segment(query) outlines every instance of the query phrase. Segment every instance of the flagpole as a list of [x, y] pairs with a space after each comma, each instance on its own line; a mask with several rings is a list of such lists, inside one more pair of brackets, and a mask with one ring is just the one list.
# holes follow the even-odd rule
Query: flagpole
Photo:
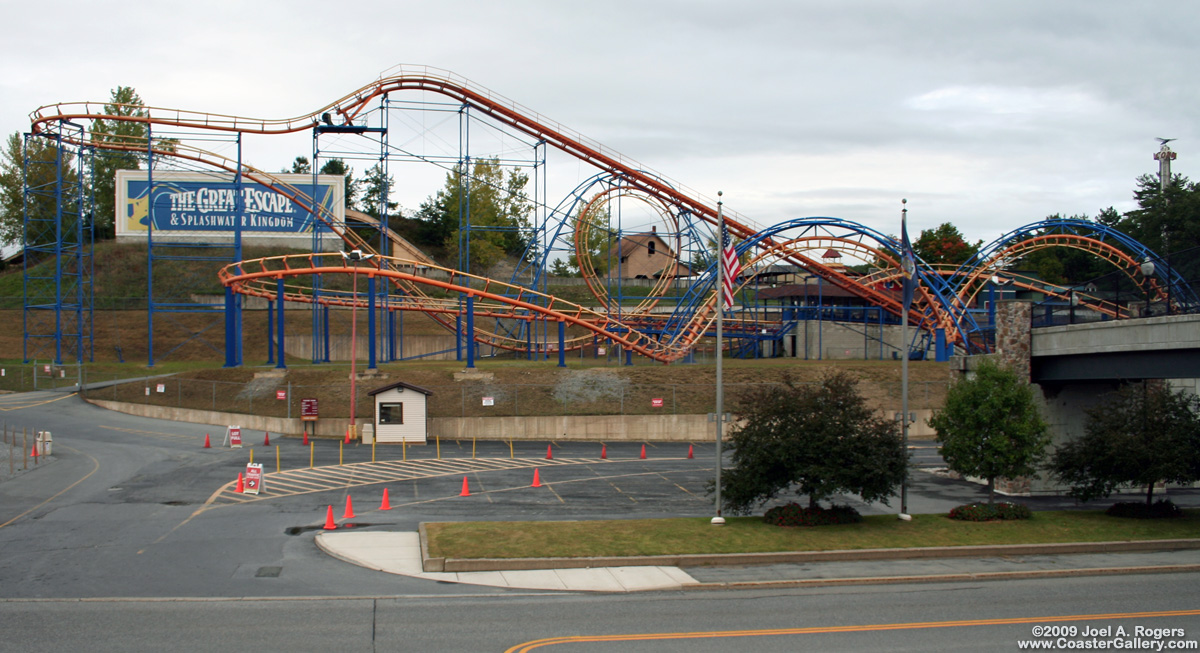
[[715, 470], [715, 515], [711, 521], [711, 525], [723, 525], [725, 521], [722, 515], [721, 482], [722, 462], [723, 408], [723, 388], [722, 371], [723, 317], [725, 296], [724, 287], [724, 266], [725, 228], [723, 214], [722, 191], [718, 191], [718, 234], [716, 266], [717, 270], [716, 287], [716, 352], [716, 401]]
[[902, 265], [905, 275], [903, 294], [901, 321], [901, 351], [902, 383], [901, 394], [902, 408], [900, 417], [903, 447], [905, 458], [905, 471], [901, 486], [901, 502], [899, 519], [907, 521], [912, 519], [908, 512], [907, 496], [908, 462], [908, 377], [909, 352], [908, 331], [909, 313], [915, 282], [915, 262], [907, 232], [906, 219], [906, 199], [902, 199]]

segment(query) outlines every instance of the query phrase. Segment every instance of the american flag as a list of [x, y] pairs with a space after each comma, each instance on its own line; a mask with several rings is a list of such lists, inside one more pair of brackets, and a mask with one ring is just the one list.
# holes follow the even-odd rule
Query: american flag
[[737, 279], [741, 272], [740, 262], [733, 242], [727, 231], [722, 234], [723, 243], [721, 261], [723, 268], [723, 310], [732, 309], [734, 302], [734, 291]]

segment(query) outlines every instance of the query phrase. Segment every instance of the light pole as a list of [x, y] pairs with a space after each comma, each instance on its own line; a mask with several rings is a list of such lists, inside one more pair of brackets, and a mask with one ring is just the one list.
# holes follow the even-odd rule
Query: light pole
[[358, 263], [372, 258], [375, 254], [365, 253], [358, 249], [347, 252], [340, 252], [344, 260], [353, 261], [352, 319], [351, 348], [350, 356], [351, 360], [350, 389], [350, 429], [355, 432], [356, 400], [356, 332], [357, 284], [357, 275]]
[[1156, 267], [1154, 263], [1148, 258], [1139, 265], [1139, 269], [1143, 277], [1143, 283], [1145, 288], [1146, 302], [1145, 317], [1151, 317], [1151, 297], [1150, 278], [1154, 275]]

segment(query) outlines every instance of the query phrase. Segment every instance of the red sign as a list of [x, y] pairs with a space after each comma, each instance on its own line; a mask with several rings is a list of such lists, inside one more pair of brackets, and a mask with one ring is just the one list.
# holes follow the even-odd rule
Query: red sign
[[238, 448], [242, 447], [242, 440], [240, 426], [231, 426], [228, 430], [229, 440], [231, 448]]
[[301, 405], [302, 421], [314, 421], [318, 419], [318, 398], [302, 398]]
[[276, 390], [276, 400], [287, 400], [287, 390]]
[[262, 464], [256, 463], [247, 464], [244, 476], [244, 493], [249, 494], [259, 494], [262, 489], [263, 483], [263, 468]]
[[45, 365], [43, 369], [46, 374], [52, 373], [51, 372], [51, 366], [49, 365]]
[[652, 407], [657, 408], [663, 408], [664, 403], [662, 398], [652, 398], [651, 403]]

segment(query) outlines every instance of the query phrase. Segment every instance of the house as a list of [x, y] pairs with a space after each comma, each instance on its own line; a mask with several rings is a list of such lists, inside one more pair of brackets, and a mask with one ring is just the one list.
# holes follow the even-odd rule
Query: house
[[657, 232], [657, 227], [653, 225], [651, 231], [647, 233], [631, 234], [620, 238], [618, 250], [619, 254], [619, 277], [624, 278], [635, 278], [654, 279], [669, 273], [672, 277], [689, 276], [691, 273], [688, 267], [682, 263], [675, 265], [673, 274], [670, 270], [671, 266], [677, 263], [677, 256], [668, 243]]
[[374, 398], [374, 437], [380, 443], [412, 443], [425, 444], [427, 437], [427, 397], [433, 394], [430, 390], [403, 382], [396, 382], [371, 391], [367, 393]]

